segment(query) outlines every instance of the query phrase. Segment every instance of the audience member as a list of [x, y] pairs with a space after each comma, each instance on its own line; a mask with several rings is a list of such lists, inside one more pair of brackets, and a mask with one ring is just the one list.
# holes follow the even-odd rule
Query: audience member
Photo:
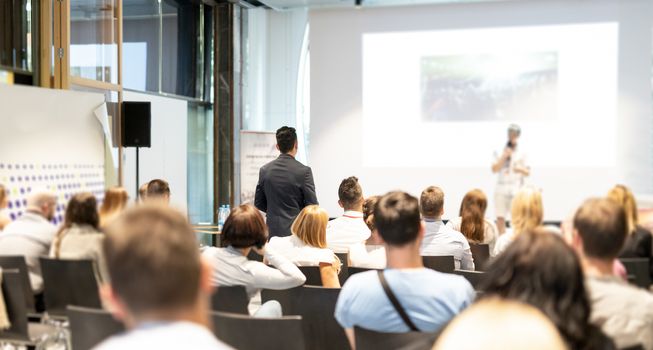
[[619, 256], [621, 258], [648, 258], [650, 265], [649, 272], [653, 281], [653, 237], [650, 231], [638, 224], [638, 211], [635, 198], [631, 191], [625, 186], [621, 185], [617, 185], [610, 190], [608, 194], [608, 198], [614, 201], [624, 209], [626, 217], [628, 229], [628, 234], [622, 250]]
[[129, 198], [127, 191], [121, 187], [113, 187], [105, 191], [105, 195], [99, 210], [100, 226], [104, 227], [127, 207], [127, 203]]
[[293, 222], [302, 209], [309, 205], [318, 205], [312, 171], [312, 170], [295, 159], [298, 149], [297, 136], [295, 128], [284, 126], [276, 131], [277, 149], [282, 153], [279, 157], [263, 166], [260, 170], [258, 182], [255, 193], [255, 206], [260, 210], [266, 213], [266, 222], [271, 236], [290, 236]]
[[[306, 278], [294, 263], [265, 245], [268, 237], [267, 230], [263, 217], [257, 209], [250, 205], [241, 205], [232, 211], [226, 220], [222, 231], [221, 240], [222, 248], [209, 247], [203, 252], [203, 256], [213, 265], [212, 281], [214, 285], [225, 286], [245, 286], [251, 300], [255, 298], [261, 289], [286, 289], [296, 287], [304, 284]], [[281, 317], [283, 313], [278, 302], [267, 302], [256, 311], [255, 316], [260, 317]], [[263, 256], [271, 267], [258, 261], [248, 260], [247, 256], [252, 250]], [[250, 304], [250, 311], [254, 311], [256, 305]]]
[[623, 208], [610, 199], [588, 199], [577, 211], [574, 217], [574, 230], [573, 245], [580, 256], [585, 276], [592, 309], [591, 322], [599, 327], [614, 340], [619, 349], [639, 345], [648, 350], [653, 349], [653, 296], [648, 291], [631, 286], [613, 274], [614, 261], [621, 251], [628, 234], [628, 222]]
[[35, 293], [40, 293], [43, 288], [43, 283], [39, 261], [39, 257], [48, 255], [52, 242], [57, 231], [56, 227], [50, 222], [53, 218], [56, 210], [57, 200], [55, 194], [47, 190], [38, 189], [33, 191], [28, 195], [26, 210], [23, 215], [7, 225], [0, 236], [0, 255], [21, 255], [25, 256], [32, 288]]
[[149, 183], [149, 182], [145, 183], [144, 183], [139, 187], [138, 192], [138, 197], [136, 200], [137, 202], [141, 202], [146, 200], [147, 194], [147, 190]]
[[278, 254], [284, 256], [298, 266], [319, 266], [323, 287], [336, 288], [340, 287], [338, 276], [341, 264], [338, 258], [333, 251], [327, 248], [326, 241], [326, 228], [328, 220], [328, 215], [325, 210], [316, 205], [309, 205], [302, 210], [295, 220], [292, 226], [292, 235], [287, 237], [273, 237], [267, 246], [267, 249], [271, 249]]
[[[354, 348], [354, 326], [380, 332], [406, 332], [411, 331], [436, 332], [471, 303], [474, 297], [474, 292], [470, 284], [462, 277], [438, 272], [424, 267], [419, 252], [425, 229], [420, 219], [419, 203], [417, 199], [404, 192], [391, 192], [381, 197], [374, 210], [374, 223], [386, 246], [388, 269], [355, 274], [348, 279], [339, 296], [336, 307], [335, 316], [340, 325], [344, 328], [351, 343]], [[398, 302], [395, 306], [388, 295], [394, 295]], [[399, 312], [402, 308], [407, 316], [404, 320]]]
[[350, 266], [357, 267], [375, 269], [384, 269], [386, 266], [386, 250], [383, 241], [375, 228], [373, 221], [374, 216], [373, 213], [375, 207], [380, 197], [378, 196], [372, 196], [365, 200], [363, 207], [363, 219], [369, 229], [371, 234], [365, 243], [360, 243], [350, 246], [349, 253]]
[[209, 298], [213, 289], [211, 285], [211, 267], [201, 257], [197, 248], [195, 235], [184, 215], [164, 206], [153, 203], [129, 209], [109, 225], [103, 248], [112, 284], [102, 287], [102, 294], [117, 318], [123, 321], [128, 329], [125, 333], [111, 337], [95, 348], [100, 350], [121, 349], [223, 349], [230, 348], [217, 340], [210, 331]]
[[2, 211], [8, 207], [9, 201], [9, 191], [4, 185], [0, 184], [0, 231], [2, 231], [6, 225], [8, 225], [11, 221], [9, 217]]
[[486, 299], [475, 304], [455, 318], [446, 328], [436, 342], [433, 350], [502, 350], [509, 349], [516, 350], [520, 349], [539, 350], [568, 350], [555, 327], [547, 317], [534, 307], [513, 301], [497, 299]]
[[430, 186], [421, 193], [419, 204], [425, 227], [425, 233], [421, 248], [421, 256], [454, 256], [455, 269], [471, 270], [475, 269], [472, 255], [468, 241], [463, 234], [448, 227], [443, 223], [442, 218], [444, 211], [444, 192], [439, 188], [434, 186]]
[[467, 239], [469, 243], [482, 244], [488, 244], [491, 256], [494, 254], [495, 245], [498, 235], [498, 230], [495, 223], [487, 219], [485, 215], [488, 203], [486, 195], [479, 189], [474, 189], [465, 194], [460, 206], [459, 217], [450, 220], [446, 225], [453, 229], [462, 233]]
[[540, 190], [531, 186], [525, 186], [519, 190], [512, 201], [511, 210], [511, 229], [499, 237], [496, 243], [495, 248], [494, 255], [498, 255], [506, 249], [510, 243], [521, 234], [542, 225], [543, 219], [543, 211], [542, 198]]
[[170, 194], [171, 193], [169, 185], [165, 180], [159, 179], [154, 179], [149, 182], [147, 186], [146, 199], [148, 201], [161, 201], [164, 203], [170, 203]]
[[363, 205], [364, 201], [362, 189], [356, 176], [345, 178], [341, 183], [338, 190], [339, 204], [344, 210], [344, 215], [329, 222], [327, 226], [327, 246], [336, 252], [341, 253], [347, 253], [350, 247], [355, 244], [359, 244], [365, 242], [370, 236], [370, 231], [363, 218]]
[[99, 231], [99, 219], [96, 199], [91, 193], [85, 192], [76, 194], [71, 198], [67, 205], [64, 221], [57, 234], [52, 245], [50, 256], [59, 259], [86, 259], [93, 260], [97, 265], [96, 276], [99, 282], [107, 281], [108, 275], [102, 247], [105, 235]]
[[499, 297], [529, 304], [541, 310], [557, 326], [558, 330], [570, 349], [614, 349], [614, 344], [596, 327], [589, 323], [591, 309], [585, 287], [580, 261], [574, 252], [561, 237], [550, 232], [543, 228], [537, 228], [521, 235], [491, 264], [484, 278], [484, 285], [480, 289], [484, 291], [484, 297]]

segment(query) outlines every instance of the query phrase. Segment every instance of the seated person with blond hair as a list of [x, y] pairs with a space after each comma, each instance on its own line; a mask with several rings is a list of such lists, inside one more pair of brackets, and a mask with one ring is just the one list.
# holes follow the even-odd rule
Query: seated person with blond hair
[[291, 227], [292, 235], [284, 237], [273, 237], [266, 247], [273, 250], [278, 254], [288, 259], [298, 266], [319, 266], [322, 283], [323, 287], [334, 288], [340, 287], [338, 276], [340, 271], [341, 263], [333, 251], [327, 248], [326, 237], [326, 230], [328, 219], [328, 213], [317, 205], [309, 205], [303, 209], [295, 220]]

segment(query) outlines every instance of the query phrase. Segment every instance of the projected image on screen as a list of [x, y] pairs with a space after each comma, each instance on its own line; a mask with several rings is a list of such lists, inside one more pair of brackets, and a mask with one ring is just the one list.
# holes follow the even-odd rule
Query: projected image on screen
[[422, 120], [427, 121], [495, 121], [499, 120], [522, 121], [538, 121], [555, 119], [557, 115], [558, 52], [531, 52], [529, 53], [512, 53], [507, 55], [489, 54], [477, 54], [434, 56], [422, 56], [421, 61], [421, 102]]

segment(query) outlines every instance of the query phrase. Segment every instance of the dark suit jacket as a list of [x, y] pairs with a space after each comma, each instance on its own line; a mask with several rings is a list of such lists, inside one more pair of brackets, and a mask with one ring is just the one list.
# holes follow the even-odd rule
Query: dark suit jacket
[[301, 210], [306, 206], [318, 203], [315, 192], [315, 187], [311, 168], [302, 164], [291, 156], [286, 154], [281, 154], [278, 158], [263, 166], [260, 170], [255, 196], [255, 206], [260, 210], [266, 213], [266, 220], [270, 236], [287, 236], [291, 234], [291, 226], [294, 220]]

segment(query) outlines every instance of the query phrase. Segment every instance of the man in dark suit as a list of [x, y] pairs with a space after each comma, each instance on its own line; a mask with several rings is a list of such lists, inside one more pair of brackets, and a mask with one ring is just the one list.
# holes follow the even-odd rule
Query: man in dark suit
[[284, 126], [276, 131], [277, 149], [282, 153], [279, 157], [265, 165], [260, 170], [255, 196], [255, 206], [267, 214], [266, 220], [270, 236], [289, 236], [291, 232], [291, 226], [295, 218], [304, 207], [318, 203], [315, 192], [315, 187], [311, 168], [304, 165], [295, 159], [298, 148], [296, 130], [291, 127]]

